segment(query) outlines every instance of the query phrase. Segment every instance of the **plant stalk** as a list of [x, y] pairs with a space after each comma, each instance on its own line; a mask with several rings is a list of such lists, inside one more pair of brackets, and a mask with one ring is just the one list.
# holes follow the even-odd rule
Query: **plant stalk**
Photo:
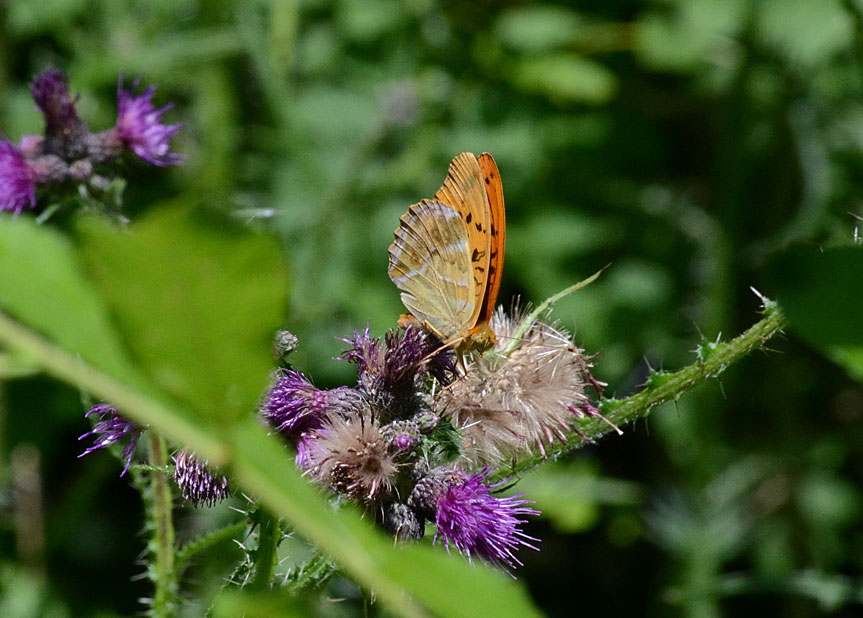
[[593, 417], [578, 421], [578, 430], [569, 433], [565, 442], [557, 442], [546, 449], [546, 456], [536, 455], [515, 462], [509, 467], [501, 467], [493, 477], [498, 480], [523, 473], [537, 466], [547, 459], [553, 459], [583, 446], [586, 438], [591, 441], [614, 429], [611, 424], [621, 426], [647, 416], [656, 407], [663, 403], [678, 399], [686, 392], [709, 379], [716, 378], [729, 367], [755, 350], [762, 348], [787, 325], [787, 319], [781, 309], [774, 303], [765, 299], [764, 317], [739, 336], [727, 342], [703, 343], [699, 351], [699, 357], [693, 364], [671, 373], [656, 371], [652, 373], [642, 391], [624, 400], [604, 399], [600, 401], [599, 408], [604, 417]]
[[167, 448], [164, 440], [156, 431], [149, 429], [150, 464], [155, 468], [149, 472], [150, 484], [149, 518], [153, 531], [151, 546], [153, 561], [151, 568], [151, 576], [155, 587], [153, 601], [152, 614], [158, 618], [168, 618], [174, 615], [177, 596], [177, 583], [175, 577], [174, 561], [175, 537], [172, 515], [173, 500], [167, 474], [163, 470], [168, 464]]

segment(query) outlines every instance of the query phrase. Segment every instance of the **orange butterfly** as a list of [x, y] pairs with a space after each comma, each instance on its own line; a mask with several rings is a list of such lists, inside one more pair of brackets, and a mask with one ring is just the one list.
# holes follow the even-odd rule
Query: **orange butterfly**
[[395, 241], [390, 245], [388, 274], [401, 293], [402, 302], [418, 321], [445, 343], [463, 351], [488, 349], [497, 339], [489, 324], [499, 290], [505, 249], [505, 216], [502, 186], [497, 165], [489, 153], [476, 157], [471, 153], [461, 153], [452, 160], [444, 183], [431, 200], [426, 199], [410, 206], [394, 233]]

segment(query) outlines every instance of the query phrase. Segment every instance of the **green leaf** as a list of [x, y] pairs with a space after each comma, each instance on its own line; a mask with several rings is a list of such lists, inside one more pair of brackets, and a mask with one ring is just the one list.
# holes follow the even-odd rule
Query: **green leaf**
[[513, 49], [529, 52], [549, 51], [575, 42], [582, 20], [581, 16], [573, 10], [560, 6], [524, 6], [505, 11], [496, 22], [496, 30], [499, 40], [505, 45]]
[[243, 590], [225, 590], [216, 601], [212, 610], [212, 617], [217, 618], [233, 618], [240, 615], [246, 618], [269, 618], [273, 616], [278, 616], [284, 618], [302, 618], [310, 615], [311, 608], [305, 606], [300, 600], [289, 597], [286, 593], [279, 591], [271, 591], [264, 593], [253, 593]]
[[775, 295], [789, 317], [792, 330], [845, 368], [858, 379], [863, 378], [863, 297], [860, 290], [863, 282], [863, 247], [845, 247], [820, 250], [813, 247], [793, 247], [768, 266], [767, 273], [774, 290], [768, 290], [768, 295]]
[[115, 332], [104, 303], [88, 279], [70, 242], [55, 230], [37, 225], [31, 218], [12, 218], [7, 216], [0, 218], [0, 309], [52, 339], [65, 350], [79, 354], [82, 358], [124, 380], [133, 380], [136, 373], [124, 351]]
[[263, 391], [272, 365], [271, 340], [281, 322], [287, 294], [287, 278], [278, 247], [272, 239], [242, 231], [221, 215], [177, 209], [154, 212], [132, 227], [131, 233], [122, 233], [100, 221], [90, 219], [82, 227], [85, 260], [109, 303], [121, 332], [142, 369], [165, 390], [210, 420], [237, 418], [250, 414]]
[[553, 463], [534, 470], [530, 476], [521, 480], [518, 489], [536, 501], [537, 508], [542, 512], [542, 516], [549, 519], [556, 529], [564, 533], [572, 533], [587, 530], [595, 525], [599, 516], [599, 506], [604, 505], [627, 506], [640, 506], [643, 496], [640, 487], [632, 482], [599, 476], [589, 465], [578, 465]]
[[526, 91], [537, 93], [562, 102], [574, 102], [594, 104], [602, 104], [608, 102], [617, 92], [617, 80], [615, 75], [601, 64], [575, 54], [562, 53], [537, 58], [525, 59], [515, 64], [512, 73], [515, 84]]

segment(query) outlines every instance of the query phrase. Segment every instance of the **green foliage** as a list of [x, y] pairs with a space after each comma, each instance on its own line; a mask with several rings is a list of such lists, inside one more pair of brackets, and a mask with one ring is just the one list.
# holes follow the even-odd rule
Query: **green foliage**
[[795, 331], [841, 365], [858, 380], [863, 380], [863, 308], [863, 296], [860, 292], [860, 283], [863, 279], [863, 248], [856, 246], [821, 250], [811, 247], [797, 247], [782, 254], [771, 266], [771, 282], [775, 285], [780, 303], [785, 307]]
[[191, 213], [176, 204], [172, 209], [152, 213], [135, 225], [132, 233], [120, 234], [107, 224], [90, 221], [82, 228], [83, 258], [107, 302], [139, 369], [211, 424], [220, 425], [248, 416], [266, 385], [271, 362], [272, 337], [280, 322], [287, 293], [287, 275], [273, 240], [260, 236], [240, 235], [237, 226], [216, 213]]

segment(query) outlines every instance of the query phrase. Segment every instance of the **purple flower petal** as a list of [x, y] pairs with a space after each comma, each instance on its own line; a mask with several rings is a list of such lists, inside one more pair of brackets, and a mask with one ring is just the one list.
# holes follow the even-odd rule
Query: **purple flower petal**
[[520, 527], [525, 523], [523, 516], [540, 514], [538, 510], [523, 505], [533, 502], [521, 499], [521, 495], [501, 498], [491, 495], [492, 491], [504, 482], [488, 485], [485, 481], [492, 470], [485, 468], [468, 477], [452, 475], [446, 489], [439, 497], [436, 515], [437, 530], [435, 540], [440, 536], [448, 550], [451, 543], [462, 553], [468, 556], [478, 555], [499, 566], [514, 568], [522, 563], [514, 556], [514, 551], [523, 546], [538, 549], [531, 543], [539, 540], [523, 533]]
[[36, 185], [36, 176], [21, 152], [15, 145], [6, 140], [0, 140], [0, 210], [13, 212], [18, 215], [26, 205], [33, 209], [36, 205], [35, 189]]
[[160, 117], [174, 105], [169, 104], [158, 109], [151, 103], [155, 87], [151, 85], [138, 97], [132, 93], [137, 89], [139, 81], [135, 79], [130, 91], [123, 90], [122, 77], [118, 85], [118, 118], [115, 130], [120, 141], [141, 158], [150, 163], [159, 166], [180, 165], [184, 157], [179, 154], [170, 152], [170, 141], [179, 130], [183, 124], [163, 125]]
[[79, 458], [99, 449], [107, 447], [127, 436], [130, 438], [121, 455], [125, 461], [125, 465], [121, 475], [122, 477], [127, 471], [136, 448], [138, 439], [142, 431], [141, 427], [121, 417], [113, 406], [104, 403], [93, 406], [86, 414], [86, 418], [94, 413], [99, 419], [92, 430], [80, 436], [79, 441], [91, 436], [96, 437], [93, 444], [78, 456]]

